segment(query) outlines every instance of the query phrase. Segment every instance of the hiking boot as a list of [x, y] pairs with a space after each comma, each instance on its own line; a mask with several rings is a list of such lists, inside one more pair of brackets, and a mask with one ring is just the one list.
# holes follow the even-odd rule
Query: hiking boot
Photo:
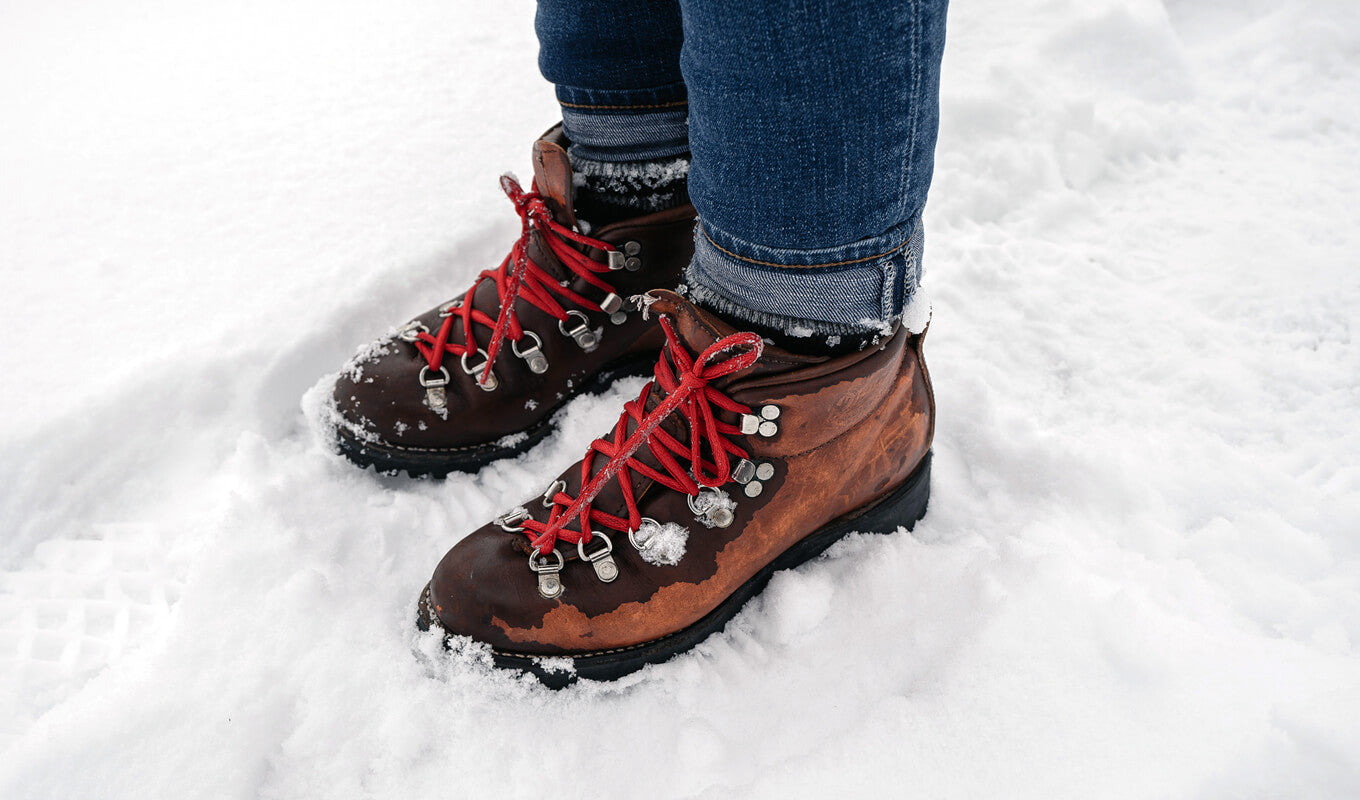
[[527, 193], [510, 175], [500, 181], [523, 223], [521, 235], [499, 267], [482, 272], [470, 290], [413, 319], [383, 339], [361, 348], [342, 371], [333, 391], [332, 426], [339, 451], [356, 464], [384, 471], [441, 477], [454, 470], [471, 471], [497, 459], [525, 451], [554, 430], [553, 415], [576, 395], [601, 389], [620, 376], [648, 373], [662, 344], [662, 333], [637, 311], [636, 297], [650, 288], [675, 286], [693, 251], [694, 208], [690, 204], [609, 224], [582, 235], [572, 208], [573, 175], [560, 125], [534, 143], [534, 183]]
[[580, 678], [613, 679], [686, 650], [723, 627], [748, 599], [761, 591], [775, 571], [800, 565], [851, 531], [889, 533], [912, 526], [926, 511], [935, 404], [922, 355], [923, 336], [899, 327], [874, 347], [839, 357], [806, 356], [783, 351], [731, 326], [672, 292], [658, 291], [643, 298], [667, 339], [651, 382], [628, 404], [612, 432], [594, 442], [583, 458], [538, 496], [465, 537], [444, 556], [419, 601], [419, 626], [490, 645], [496, 665], [531, 672], [553, 687]]

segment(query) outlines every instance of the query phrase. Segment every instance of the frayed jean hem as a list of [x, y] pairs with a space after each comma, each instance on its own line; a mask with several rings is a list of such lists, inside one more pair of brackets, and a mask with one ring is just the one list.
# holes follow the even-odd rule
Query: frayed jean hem
[[773, 248], [742, 241], [703, 222], [695, 229], [695, 253], [684, 277], [685, 289], [693, 299], [731, 317], [798, 335], [824, 334], [837, 335], [885, 331], [892, 327], [919, 286], [924, 235], [919, 215], [886, 234], [842, 246], [809, 250]]

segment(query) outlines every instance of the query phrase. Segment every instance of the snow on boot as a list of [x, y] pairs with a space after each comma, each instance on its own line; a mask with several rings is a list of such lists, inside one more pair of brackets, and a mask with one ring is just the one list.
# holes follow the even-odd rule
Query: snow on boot
[[618, 376], [647, 373], [662, 343], [662, 331], [643, 319], [632, 299], [650, 288], [675, 286], [693, 251], [694, 208], [688, 204], [600, 227], [587, 236], [579, 232], [572, 206], [573, 177], [560, 124], [543, 135], [533, 148], [535, 182], [527, 192], [509, 175], [500, 180], [522, 221], [522, 233], [499, 268], [483, 271], [469, 291], [411, 320], [387, 338], [362, 347], [343, 370], [334, 388], [330, 418], [338, 450], [356, 464], [384, 471], [441, 477], [454, 470], [471, 471], [499, 458], [523, 452], [553, 431], [553, 413], [576, 395], [605, 388]]
[[649, 313], [658, 313], [667, 341], [650, 382], [625, 408], [616, 426], [543, 493], [460, 540], [443, 558], [419, 601], [419, 627], [491, 645], [496, 665], [530, 672], [557, 687], [578, 678], [613, 679], [687, 650], [723, 626], [778, 570], [799, 566], [851, 531], [888, 533], [913, 526], [926, 512], [935, 404], [922, 356], [923, 337], [900, 326], [879, 346], [837, 357], [799, 355], [767, 345], [670, 292], [658, 291], [648, 295]]

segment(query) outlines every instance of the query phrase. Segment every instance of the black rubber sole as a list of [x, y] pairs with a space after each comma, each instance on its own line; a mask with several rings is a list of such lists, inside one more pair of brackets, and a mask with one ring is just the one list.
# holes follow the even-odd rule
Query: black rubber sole
[[[545, 669], [541, 658], [493, 651], [493, 660], [497, 667], [531, 673], [549, 688], [562, 688], [582, 679], [602, 681], [615, 680], [651, 664], [663, 662], [692, 648], [713, 634], [721, 631], [749, 600], [761, 592], [776, 572], [796, 567], [820, 555], [833, 544], [851, 532], [888, 534], [902, 528], [909, 530], [926, 514], [929, 496], [931, 453], [927, 452], [921, 463], [902, 486], [877, 502], [846, 515], [802, 539], [761, 570], [708, 615], [685, 629], [661, 638], [627, 648], [568, 657], [575, 667], [574, 672]], [[419, 626], [423, 631], [433, 626], [426, 616], [427, 587], [421, 598]]]
[[341, 454], [362, 469], [371, 466], [381, 473], [394, 474], [405, 470], [412, 478], [427, 477], [442, 479], [452, 472], [475, 472], [490, 463], [526, 452], [555, 431], [557, 413], [571, 400], [586, 394], [598, 394], [609, 388], [617, 379], [649, 375], [656, 363], [656, 353], [612, 365], [599, 372], [570, 392], [546, 418], [524, 431], [525, 436], [512, 445], [498, 445], [491, 443], [455, 449], [410, 449], [379, 442], [362, 441], [342, 429], [337, 429], [336, 441]]

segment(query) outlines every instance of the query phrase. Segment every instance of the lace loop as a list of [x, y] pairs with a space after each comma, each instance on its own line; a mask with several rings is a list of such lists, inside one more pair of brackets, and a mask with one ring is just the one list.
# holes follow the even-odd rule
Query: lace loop
[[[570, 243], [609, 252], [616, 250], [613, 245], [581, 234], [556, 221], [545, 199], [533, 184], [528, 192], [509, 174], [500, 177], [500, 187], [513, 204], [522, 222], [521, 233], [510, 252], [496, 269], [482, 271], [459, 306], [450, 304], [437, 332], [423, 331], [416, 336], [414, 343], [432, 371], [439, 371], [446, 353], [459, 358], [483, 348], [488, 358], [476, 380], [485, 387], [505, 341], [518, 342], [527, 335], [514, 310], [516, 301], [521, 298], [561, 322], [569, 317], [563, 302], [591, 311], [601, 311], [601, 306], [563, 285], [529, 256], [529, 245], [536, 231], [539, 242], [562, 266], [592, 286], [608, 294], [615, 288], [597, 275], [609, 272], [608, 266], [591, 259]], [[484, 280], [493, 280], [497, 293], [498, 311], [495, 317], [475, 308], [473, 298]], [[480, 348], [473, 334], [473, 324], [489, 328], [491, 335], [485, 347]], [[460, 344], [452, 341], [455, 321], [461, 322], [464, 342]]]
[[[749, 413], [751, 408], [732, 400], [709, 384], [714, 380], [752, 366], [762, 353], [763, 341], [754, 333], [738, 333], [722, 338], [693, 358], [679, 340], [668, 317], [659, 319], [667, 339], [666, 353], [658, 360], [653, 380], [643, 387], [638, 398], [627, 403], [610, 437], [597, 439], [591, 445], [581, 463], [581, 489], [575, 498], [561, 488], [552, 495], [548, 522], [526, 519], [522, 529], [541, 553], [551, 553], [559, 540], [574, 543], [589, 543], [594, 524], [624, 533], [637, 528], [642, 519], [633, 491], [632, 476], [634, 472], [671, 489], [693, 497], [704, 487], [718, 487], [731, 479], [731, 456], [747, 457], [748, 453], [728, 437], [741, 434], [738, 426], [718, 421], [714, 407], [738, 414]], [[629, 514], [625, 519], [591, 507], [592, 503], [609, 481], [617, 479]], [[682, 442], [660, 426], [667, 418], [678, 412], [687, 424], [689, 442]], [[661, 467], [661, 471], [633, 457], [645, 444]], [[650, 412], [644, 411], [657, 386], [666, 393]], [[596, 453], [608, 459], [598, 472], [590, 474]], [[566, 527], [579, 520], [579, 531]], [[703, 458], [705, 445], [713, 460]], [[630, 420], [636, 423], [631, 435], [628, 430]]]

